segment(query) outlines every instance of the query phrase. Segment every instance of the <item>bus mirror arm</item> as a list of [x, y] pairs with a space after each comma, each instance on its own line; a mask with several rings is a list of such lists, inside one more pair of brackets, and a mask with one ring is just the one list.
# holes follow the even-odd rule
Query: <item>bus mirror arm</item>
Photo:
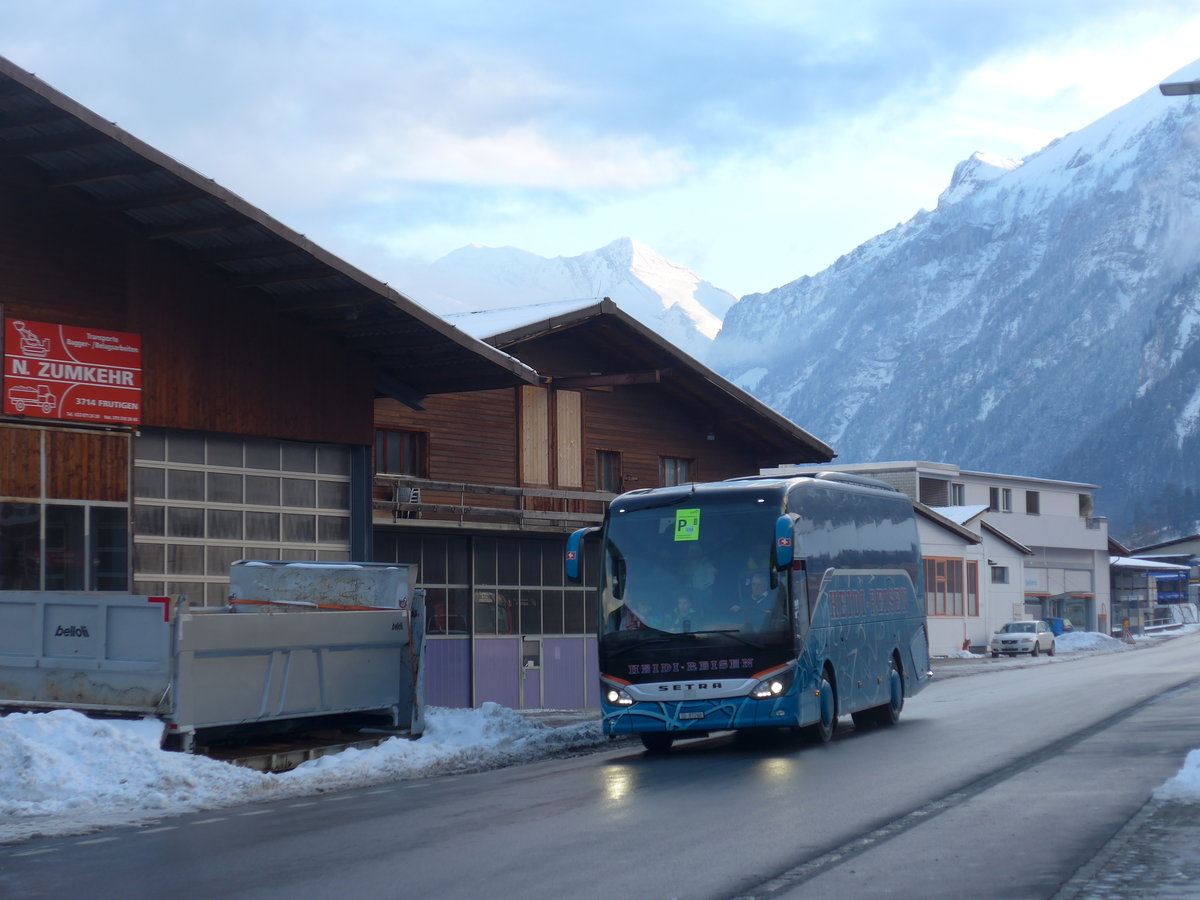
[[584, 540], [590, 535], [601, 530], [597, 525], [579, 529], [568, 537], [565, 558], [565, 577], [570, 583], [579, 584], [582, 578], [582, 560]]

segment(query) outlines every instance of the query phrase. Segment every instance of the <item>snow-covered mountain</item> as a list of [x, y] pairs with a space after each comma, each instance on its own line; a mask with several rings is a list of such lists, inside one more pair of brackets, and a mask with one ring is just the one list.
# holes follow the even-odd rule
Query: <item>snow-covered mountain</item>
[[623, 237], [598, 250], [571, 257], [546, 258], [515, 248], [461, 247], [432, 264], [412, 290], [413, 296], [433, 311], [444, 314], [521, 306], [576, 299], [610, 297], [625, 311], [697, 359], [704, 361], [724, 316], [737, 298], [710, 284], [686, 268], [671, 261], [636, 240]]
[[[830, 444], [845, 462], [910, 459], [954, 462], [966, 468], [1098, 483], [1097, 514], [1108, 515], [1117, 537], [1168, 513], [1195, 532], [1200, 511], [1181, 504], [1200, 484], [1200, 98], [1164, 97], [1156, 89], [1018, 163], [978, 154], [960, 164], [936, 207], [867, 242], [824, 271], [763, 294], [745, 296], [731, 309], [709, 357], [710, 365]], [[1200, 79], [1199, 61], [1168, 80]]]

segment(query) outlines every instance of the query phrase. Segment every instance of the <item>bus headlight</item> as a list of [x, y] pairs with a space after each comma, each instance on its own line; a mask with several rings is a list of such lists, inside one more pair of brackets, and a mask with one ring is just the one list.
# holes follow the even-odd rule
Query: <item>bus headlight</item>
[[752, 690], [750, 696], [755, 699], [762, 700], [777, 698], [787, 692], [791, 685], [794, 677], [794, 668], [788, 668], [776, 672], [758, 682]]
[[623, 689], [615, 686], [606, 682], [602, 682], [602, 689], [605, 700], [609, 705], [616, 706], [631, 706], [634, 702], [633, 698]]

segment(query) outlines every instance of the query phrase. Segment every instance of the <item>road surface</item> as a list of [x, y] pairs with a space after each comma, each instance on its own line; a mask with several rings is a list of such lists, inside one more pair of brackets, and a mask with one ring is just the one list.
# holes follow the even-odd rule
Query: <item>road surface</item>
[[1027, 666], [980, 666], [978, 675], [942, 678], [908, 702], [899, 727], [855, 732], [846, 717], [833, 743], [823, 746], [782, 739], [747, 742], [724, 736], [679, 743], [668, 756], [650, 756], [631, 743], [587, 756], [191, 815], [79, 837], [41, 839], [0, 847], [0, 896], [9, 897], [467, 898], [841, 898], [1051, 898], [1136, 811], [1154, 788], [1178, 771], [1188, 750], [1200, 746], [1200, 634], [1128, 652], [1034, 660]]

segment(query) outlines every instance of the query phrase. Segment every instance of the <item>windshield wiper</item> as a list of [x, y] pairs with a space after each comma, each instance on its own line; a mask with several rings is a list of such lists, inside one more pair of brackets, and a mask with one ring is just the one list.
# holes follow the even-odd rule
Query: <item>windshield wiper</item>
[[696, 635], [703, 634], [725, 634], [733, 636], [737, 640], [751, 646], [762, 648], [763, 644], [741, 636], [740, 629], [721, 629], [719, 630], [702, 630], [685, 632], [685, 634], [692, 634]]
[[644, 639], [634, 641], [622, 647], [610, 649], [609, 654], [613, 656], [619, 656], [636, 649], [650, 645], [666, 643], [671, 642], [671, 637], [663, 637]]

